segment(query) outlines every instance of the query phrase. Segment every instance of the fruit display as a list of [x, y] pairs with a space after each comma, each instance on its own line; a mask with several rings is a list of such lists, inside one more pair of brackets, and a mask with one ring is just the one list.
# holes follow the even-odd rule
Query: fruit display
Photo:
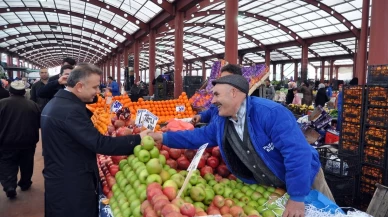
[[343, 107], [343, 121], [347, 122], [356, 123], [360, 123], [361, 119], [362, 110], [362, 106], [360, 105], [356, 105], [344, 104]]
[[374, 106], [382, 106], [387, 107], [388, 105], [388, 88], [384, 87], [368, 87], [368, 104]]
[[373, 66], [369, 66], [367, 82], [367, 84], [382, 85], [386, 85], [388, 81], [388, 67], [385, 65], [371, 65]]
[[368, 108], [367, 115], [367, 123], [371, 125], [383, 127], [387, 127], [388, 125], [388, 108]]
[[346, 122], [343, 122], [342, 127], [342, 139], [348, 141], [358, 142], [360, 138], [360, 133], [361, 127], [359, 124], [355, 124]]
[[343, 92], [344, 90], [344, 104], [357, 104], [361, 105], [363, 101], [363, 99], [364, 87], [360, 86], [345, 86]]
[[[211, 71], [210, 78], [208, 79], [206, 87], [198, 91], [190, 98], [190, 102], [194, 108], [199, 109], [207, 109], [210, 107], [213, 96], [211, 90], [213, 86], [211, 82], [220, 77], [222, 67], [227, 64], [224, 60], [220, 60], [213, 63]], [[242, 67], [242, 75], [246, 78], [249, 83], [250, 89], [253, 85], [262, 80], [269, 71], [268, 67], [264, 65], [254, 65], [247, 67]]]
[[[131, 102], [130, 98], [125, 94], [120, 96], [116, 96], [112, 97], [112, 102], [119, 101], [124, 107], [129, 109], [130, 113], [130, 119], [135, 121], [136, 117], [137, 109], [146, 109], [154, 114], [159, 117], [158, 124], [164, 123], [172, 118], [176, 118], [180, 119], [185, 118], [190, 118], [197, 113], [193, 110], [185, 92], [182, 92], [178, 99], [158, 101], [144, 101], [143, 98], [139, 98], [138, 102]], [[109, 113], [110, 107], [106, 105], [106, 99], [98, 95], [98, 99], [97, 103], [87, 105], [88, 109], [93, 112], [97, 111], [105, 110]], [[183, 106], [183, 111], [179, 112], [175, 111], [177, 106]]]
[[[169, 149], [154, 142], [152, 137], [146, 136], [141, 140], [141, 144], [135, 147], [134, 154], [127, 157], [121, 157], [117, 166], [111, 157], [98, 155], [98, 162], [104, 193], [109, 199], [108, 203], [115, 217], [128, 216], [138, 217], [143, 216], [154, 217], [187, 217], [213, 215], [220, 215], [229, 217], [258, 216], [272, 217], [282, 215], [285, 203], [278, 203], [288, 198], [283, 189], [260, 185], [249, 185], [244, 183], [222, 170], [219, 158], [219, 150], [212, 148], [204, 152], [208, 157], [204, 166], [193, 171], [185, 186], [185, 180], [189, 173], [186, 169], [195, 155], [195, 151], [173, 149]], [[227, 178], [212, 174], [216, 171]], [[182, 189], [182, 195], [177, 196]]]
[[387, 140], [387, 130], [385, 129], [381, 129], [373, 127], [370, 127], [365, 133], [365, 142], [368, 144], [378, 147], [386, 147], [387, 143], [386, 138]]
[[376, 187], [376, 183], [383, 183], [384, 170], [380, 168], [371, 166], [364, 165], [362, 168], [361, 181], [360, 190], [362, 193], [366, 193], [372, 195], [374, 194]]
[[314, 110], [314, 107], [312, 105], [308, 106], [305, 104], [301, 105], [295, 104], [290, 104], [289, 103], [288, 108], [292, 113], [300, 115], [305, 115], [307, 114], [309, 110]]

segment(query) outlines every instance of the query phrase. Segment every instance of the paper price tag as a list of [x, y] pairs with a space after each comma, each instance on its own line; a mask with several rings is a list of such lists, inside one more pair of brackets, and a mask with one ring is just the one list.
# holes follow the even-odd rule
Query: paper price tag
[[180, 106], [176, 106], [176, 111], [179, 112], [184, 112], [185, 110], [185, 106], [183, 105], [178, 105]]
[[112, 103], [112, 97], [106, 97], [106, 104], [108, 105]]
[[111, 106], [111, 111], [113, 112], [117, 112], [118, 111], [122, 108], [122, 104], [118, 101], [115, 101]]
[[138, 109], [137, 112], [136, 116], [135, 125], [138, 126], [138, 127], [143, 125], [144, 116], [143, 113], [144, 113], [148, 110], [144, 109]]
[[143, 113], [143, 125], [144, 127], [153, 131], [154, 131], [157, 123], [159, 119], [157, 116], [150, 112], [151, 111], [146, 110], [145, 113], [144, 115]]
[[197, 152], [189, 166], [187, 170], [190, 171], [192, 171], [196, 169], [203, 154], [208, 145], [208, 143], [207, 143], [203, 145], [197, 150]]

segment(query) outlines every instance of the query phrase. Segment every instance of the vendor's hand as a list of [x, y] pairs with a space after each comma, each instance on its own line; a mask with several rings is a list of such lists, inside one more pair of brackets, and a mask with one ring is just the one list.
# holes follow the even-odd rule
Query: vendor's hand
[[141, 138], [143, 138], [143, 137], [148, 135], [153, 131], [148, 129], [143, 131], [140, 133]]
[[69, 76], [70, 75], [63, 75], [58, 79], [58, 83], [61, 85], [66, 85], [67, 84], [67, 80]]
[[305, 206], [304, 202], [300, 202], [294, 201], [290, 199], [289, 199], [286, 205], [284, 213], [283, 213], [282, 217], [304, 217], [305, 215]]
[[200, 115], [196, 115], [192, 118], [191, 123], [194, 125], [200, 122], [201, 118], [201, 116]]
[[150, 132], [152, 133], [147, 134], [152, 137], [156, 143], [161, 143], [163, 140], [163, 135], [164, 134], [160, 133]]

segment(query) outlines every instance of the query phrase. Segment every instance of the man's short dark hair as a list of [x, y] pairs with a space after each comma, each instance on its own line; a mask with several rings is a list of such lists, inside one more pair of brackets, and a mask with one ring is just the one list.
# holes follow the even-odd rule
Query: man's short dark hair
[[73, 65], [76, 65], [76, 61], [74, 59], [67, 57], [63, 59], [62, 63], [63, 65], [66, 61], [69, 65], [75, 66]]
[[232, 64], [228, 64], [224, 66], [221, 69], [221, 73], [224, 72], [228, 72], [233, 74], [242, 75], [242, 71], [240, 66], [238, 65]]
[[74, 68], [74, 66], [70, 65], [65, 65], [61, 67], [60, 71], [60, 75], [62, 75], [65, 69], [66, 70], [68, 69], [73, 70]]
[[72, 87], [74, 87], [79, 81], [84, 79], [88, 77], [93, 74], [96, 74], [100, 76], [102, 75], [102, 70], [98, 67], [92, 64], [88, 63], [80, 63], [74, 68], [67, 80], [67, 86]]
[[267, 78], [265, 81], [271, 82], [270, 79]]
[[113, 80], [115, 79], [111, 76], [108, 76], [108, 79]]

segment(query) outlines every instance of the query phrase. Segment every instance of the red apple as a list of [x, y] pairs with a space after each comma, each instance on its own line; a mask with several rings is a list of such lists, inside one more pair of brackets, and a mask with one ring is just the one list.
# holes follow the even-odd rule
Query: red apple
[[177, 212], [171, 212], [169, 213], [165, 216], [162, 217], [183, 217], [183, 215], [181, 213]]
[[218, 183], [219, 182], [222, 180], [222, 176], [218, 175], [220, 174], [215, 174], [215, 179]]
[[202, 157], [201, 157], [198, 164], [197, 168], [199, 169], [203, 168], [206, 164], [206, 160]]
[[111, 118], [111, 122], [113, 126], [115, 122], [115, 121], [119, 119], [115, 116]]
[[123, 136], [132, 135], [133, 131], [132, 133], [132, 130], [126, 127], [121, 127], [117, 129], [116, 132], [116, 136], [119, 137]]
[[164, 216], [168, 216], [166, 215], [172, 212], [176, 212], [180, 213], [180, 211], [179, 207], [176, 206], [176, 205], [169, 203], [171, 204], [167, 204], [164, 206], [163, 207], [161, 211], [161, 215]]
[[206, 212], [202, 211], [198, 212], [197, 211], [196, 216], [207, 216], [208, 214]]
[[169, 159], [169, 155], [168, 151], [164, 150], [162, 150], [161, 149], [160, 154], [164, 155], [167, 160]]
[[170, 201], [171, 201], [176, 198], [177, 194], [177, 190], [173, 187], [165, 187], [163, 190], [163, 194], [167, 196]]
[[113, 176], [108, 176], [110, 177], [107, 177], [107, 182], [109, 187], [112, 188], [113, 185], [117, 183], [116, 182], [115, 178], [111, 177]]
[[200, 169], [200, 173], [203, 178], [206, 174], [210, 173], [213, 174], [213, 168], [212, 168], [209, 166], [204, 166], [204, 167]]
[[234, 217], [238, 217], [244, 214], [243, 209], [241, 207], [237, 206], [234, 206], [230, 208], [230, 214]]
[[147, 186], [147, 191], [155, 188], [161, 190], [162, 190], [162, 186], [158, 183], [156, 182], [154, 182], [150, 184]]
[[228, 176], [230, 173], [227, 167], [225, 166], [227, 165], [219, 165], [217, 168], [217, 173], [221, 176], [225, 178], [228, 177]]
[[164, 145], [162, 145], [162, 150], [164, 150], [169, 151], [170, 149], [168, 146]]
[[228, 176], [229, 181], [230, 180], [237, 180], [237, 177], [235, 175], [231, 174]]
[[191, 217], [195, 216], [196, 212], [194, 205], [189, 203], [184, 203], [180, 208], [180, 210], [181, 214], [185, 215], [189, 217]]
[[156, 204], [159, 200], [167, 200], [165, 201], [169, 202], [168, 197], [166, 195], [162, 194], [160, 195], [158, 195], [154, 196], [150, 202], [151, 202], [151, 204], [155, 206]]
[[105, 185], [103, 188], [103, 194], [107, 196], [110, 191], [109, 187]]
[[216, 195], [213, 199], [213, 205], [214, 205], [218, 208], [220, 208], [225, 205], [225, 201], [223, 197], [219, 195]]
[[176, 198], [172, 200], [171, 203], [179, 207], [180, 207], [186, 202], [181, 198]]
[[229, 214], [230, 210], [230, 207], [225, 205], [226, 206], [221, 207], [220, 210], [220, 211], [222, 215], [227, 214]]
[[196, 153], [196, 152], [195, 150], [187, 149], [185, 150], [184, 151], [184, 156], [190, 161], [193, 159]]
[[181, 156], [182, 153], [180, 149], [178, 149], [170, 148], [169, 153], [170, 157], [176, 160], [177, 159]]
[[116, 174], [119, 170], [119, 166], [117, 165], [111, 165], [109, 169], [109, 171], [112, 175], [113, 176], [117, 175]]
[[213, 148], [212, 151], [212, 156], [219, 158], [221, 157], [219, 146], [217, 146]]
[[111, 125], [109, 125], [108, 128], [108, 133], [111, 134], [115, 131], [115, 127]]
[[212, 156], [208, 158], [207, 161], [207, 165], [213, 168], [213, 169], [217, 168], [218, 164], [219, 166], [219, 161], [217, 157]]
[[225, 198], [225, 206], [232, 207], [234, 205], [234, 201], [231, 199], [227, 198], [226, 200]]
[[178, 169], [185, 170], [187, 169], [190, 164], [189, 160], [184, 156], [182, 156], [177, 159]]
[[177, 169], [178, 167], [178, 165], [176, 161], [170, 158], [166, 160], [166, 164], [169, 166], [171, 167], [169, 168]]
[[114, 123], [115, 128], [119, 128], [125, 126], [125, 122], [122, 120], [116, 120]]
[[154, 209], [158, 216], [160, 216], [162, 208], [166, 205], [170, 203], [169, 202], [167, 199], [160, 199], [162, 200], [158, 200], [154, 205]]
[[111, 191], [107, 194], [107, 198], [110, 199], [113, 197], [113, 192]]
[[163, 194], [162, 190], [155, 188], [150, 189], [148, 190], [147, 188], [147, 200], [151, 201], [154, 196]]
[[141, 213], [145, 213], [145, 209], [152, 206], [148, 200], [145, 200], [141, 205]]

